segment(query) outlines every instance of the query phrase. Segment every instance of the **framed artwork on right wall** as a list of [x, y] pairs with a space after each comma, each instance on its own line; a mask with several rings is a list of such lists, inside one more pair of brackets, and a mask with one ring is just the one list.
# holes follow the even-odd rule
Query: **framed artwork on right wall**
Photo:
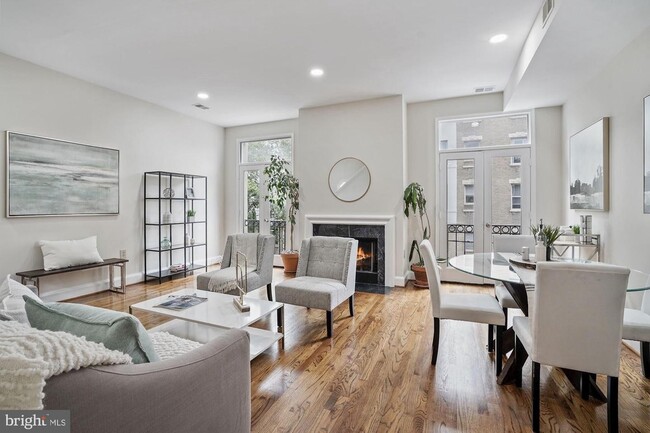
[[644, 128], [644, 171], [644, 213], [650, 214], [650, 95], [644, 98], [643, 116]]
[[595, 123], [587, 127], [570, 137], [570, 209], [600, 211], [608, 211], [609, 181], [609, 117], [603, 117]]

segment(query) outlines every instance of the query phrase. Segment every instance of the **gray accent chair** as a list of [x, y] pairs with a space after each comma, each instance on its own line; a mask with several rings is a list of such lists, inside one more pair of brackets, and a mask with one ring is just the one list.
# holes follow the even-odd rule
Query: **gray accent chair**
[[316, 236], [302, 241], [296, 277], [277, 284], [275, 288], [276, 301], [310, 308], [326, 310], [327, 323], [327, 335], [330, 339], [333, 333], [332, 310], [347, 299], [349, 303], [350, 316], [354, 316], [354, 297], [356, 281], [356, 262], [358, 241], [350, 238]]
[[241, 330], [228, 330], [199, 348], [175, 358], [157, 362], [132, 365], [119, 365], [84, 368], [52, 377], [46, 381], [44, 404], [46, 410], [70, 410], [72, 432], [111, 433], [115, 432], [200, 433], [251, 433], [251, 383], [248, 334]]
[[[235, 261], [233, 253], [233, 246], [236, 237], [257, 236], [257, 269], [248, 273], [248, 290], [250, 291], [266, 285], [268, 300], [272, 298], [273, 257], [274, 259], [275, 238], [271, 235], [247, 234], [236, 234], [227, 236], [226, 245], [224, 251], [220, 269], [213, 271], [201, 274], [197, 276], [197, 290], [209, 290], [211, 278], [217, 278], [223, 281], [228, 280], [235, 281], [236, 277], [235, 272]], [[236, 290], [231, 290], [226, 293], [233, 294], [238, 294]]]

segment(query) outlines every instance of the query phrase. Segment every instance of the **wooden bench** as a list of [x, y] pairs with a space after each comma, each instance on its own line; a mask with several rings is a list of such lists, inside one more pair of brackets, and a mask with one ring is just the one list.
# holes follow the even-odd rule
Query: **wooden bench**
[[[113, 258], [107, 258], [103, 262], [74, 266], [52, 270], [46, 270], [42, 269], [36, 270], [17, 272], [16, 275], [21, 276], [21, 284], [28, 284], [28, 282], [35, 286], [40, 297], [39, 279], [43, 277], [72, 272], [109, 266], [109, 277], [110, 291], [118, 293], [125, 294], [126, 278], [126, 264], [129, 259]], [[120, 267], [120, 286], [116, 288], [114, 281], [114, 270], [115, 266]]]

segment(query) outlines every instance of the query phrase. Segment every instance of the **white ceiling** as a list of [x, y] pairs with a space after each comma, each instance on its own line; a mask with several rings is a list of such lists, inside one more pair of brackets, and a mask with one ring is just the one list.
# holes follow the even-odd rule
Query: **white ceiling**
[[[495, 85], [498, 91], [504, 88], [529, 30], [541, 4], [540, 0], [120, 0], [0, 0], [0, 51], [5, 53], [222, 126], [238, 125], [296, 117], [300, 108], [402, 93], [407, 102], [413, 102], [472, 94], [474, 86]], [[198, 91], [207, 91], [212, 97], [203, 103], [212, 108], [206, 112], [193, 107]], [[325, 77], [312, 79], [307, 72], [315, 64], [325, 69]], [[509, 39], [497, 46], [487, 42], [496, 33], [508, 33]]]
[[[475, 87], [495, 85], [498, 92], [505, 88], [543, 0], [48, 0], [0, 0], [0, 51], [224, 127], [297, 117], [299, 108], [399, 94], [409, 103], [471, 94]], [[650, 0], [556, 0], [556, 14], [521, 78], [506, 94], [506, 109], [515, 109], [558, 105], [650, 25]], [[510, 35], [504, 43], [493, 45], [487, 39], [500, 32]], [[308, 75], [312, 66], [324, 67], [325, 76], [316, 80]], [[195, 95], [202, 90], [212, 95], [208, 101], [199, 101]], [[198, 101], [212, 108], [206, 112], [191, 106]]]

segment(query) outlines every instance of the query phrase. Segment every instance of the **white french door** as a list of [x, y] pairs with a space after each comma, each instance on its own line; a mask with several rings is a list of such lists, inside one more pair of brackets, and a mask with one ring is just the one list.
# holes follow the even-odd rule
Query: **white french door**
[[[438, 251], [439, 257], [450, 258], [463, 254], [491, 252], [492, 234], [526, 234], [530, 225], [531, 193], [530, 170], [530, 147], [512, 147], [505, 149], [440, 152], [439, 176]], [[444, 273], [444, 280], [479, 284], [484, 283], [483, 279], [468, 275], [447, 266]]]

